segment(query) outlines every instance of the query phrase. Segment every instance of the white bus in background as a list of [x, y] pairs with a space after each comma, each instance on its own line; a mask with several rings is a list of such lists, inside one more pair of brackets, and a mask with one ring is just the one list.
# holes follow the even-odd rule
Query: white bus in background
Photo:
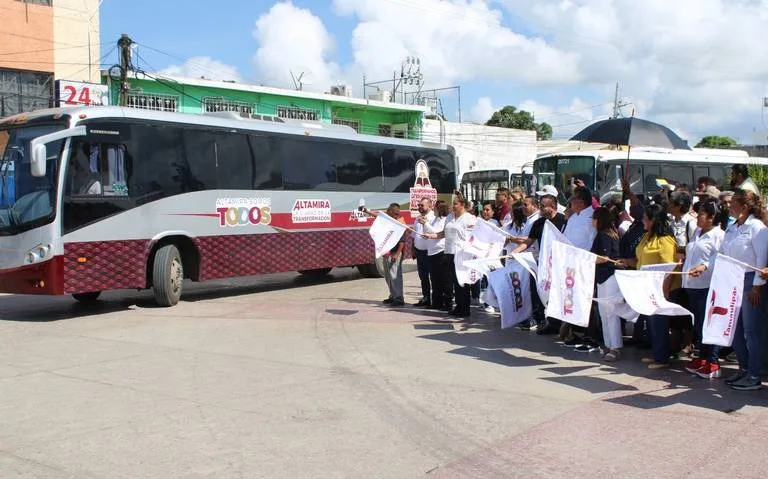
[[357, 267], [364, 276], [380, 274], [368, 230], [373, 220], [357, 211], [361, 203], [376, 210], [397, 202], [408, 219], [411, 188], [416, 184], [416, 162], [425, 161], [431, 186], [446, 195], [456, 188], [456, 159], [453, 149], [407, 140], [356, 134], [352, 128], [231, 113], [192, 115], [115, 107], [77, 107], [37, 111], [0, 120], [0, 178], [3, 187], [0, 205], [0, 293], [71, 294], [79, 301], [93, 301], [103, 290], [152, 288], [158, 305], [170, 306], [180, 299], [184, 278], [198, 281], [292, 271], [315, 276], [326, 275], [333, 267]]
[[[659, 191], [664, 183], [688, 185], [694, 191], [696, 187], [696, 181], [702, 177], [712, 177], [720, 189], [730, 189], [729, 178], [732, 165], [741, 163], [751, 165], [759, 165], [768, 166], [768, 159], [751, 157], [745, 151], [694, 148], [693, 150], [675, 150], [656, 148], [631, 148], [629, 158], [629, 176], [632, 189], [637, 194], [653, 194]], [[534, 162], [533, 175], [539, 189], [544, 185], [553, 184], [561, 194], [560, 201], [565, 201], [570, 192], [570, 183], [577, 179], [583, 180], [592, 191], [598, 193], [601, 201], [615, 194], [621, 194], [621, 179], [625, 173], [627, 158], [627, 151], [617, 150], [579, 150], [568, 152], [561, 152], [539, 156]]]
[[509, 169], [491, 169], [468, 171], [462, 175], [460, 183], [460, 190], [465, 197], [473, 201], [476, 205], [481, 206], [484, 201], [494, 201], [496, 193], [499, 189], [504, 188], [510, 189], [517, 188], [522, 188], [526, 195], [531, 194], [535, 191], [535, 183], [532, 172], [533, 170], [532, 164], [526, 164], [523, 168], [514, 170], [511, 173]]

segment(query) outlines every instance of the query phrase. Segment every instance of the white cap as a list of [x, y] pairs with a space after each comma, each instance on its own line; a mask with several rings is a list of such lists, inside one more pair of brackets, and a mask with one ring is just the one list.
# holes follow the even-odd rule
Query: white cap
[[553, 196], [557, 198], [558, 196], [558, 190], [552, 185], [545, 185], [541, 190], [536, 192], [537, 197], [538, 196]]

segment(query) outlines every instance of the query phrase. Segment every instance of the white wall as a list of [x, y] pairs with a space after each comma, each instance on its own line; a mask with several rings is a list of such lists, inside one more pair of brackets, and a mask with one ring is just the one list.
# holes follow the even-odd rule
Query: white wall
[[[506, 169], [514, 173], [519, 172], [523, 165], [533, 162], [536, 156], [536, 131], [519, 130], [466, 123], [443, 122], [445, 142], [455, 148], [459, 164], [458, 179], [464, 173], [468, 171], [492, 169]], [[423, 141], [440, 142], [441, 125], [439, 120], [424, 120], [422, 129]]]
[[[99, 0], [53, 0], [54, 17], [53, 24], [55, 47], [54, 57], [55, 79], [60, 79], [100, 83], [100, 60], [101, 54], [99, 30]], [[91, 61], [90, 76], [88, 67], [89, 57], [88, 46], [90, 30], [90, 57]], [[116, 53], [111, 61], [117, 62]], [[119, 40], [115, 37], [114, 44]]]

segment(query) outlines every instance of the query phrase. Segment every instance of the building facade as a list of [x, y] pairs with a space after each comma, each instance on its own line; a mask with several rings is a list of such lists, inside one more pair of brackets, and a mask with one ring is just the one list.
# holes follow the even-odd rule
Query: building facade
[[[341, 87], [330, 88], [335, 94], [300, 91], [222, 81], [170, 76], [148, 75], [133, 72], [129, 74], [130, 88], [126, 96], [126, 106], [146, 109], [197, 114], [225, 111], [232, 111], [254, 115], [262, 115], [288, 119], [344, 125], [349, 126], [359, 133], [420, 140], [423, 120], [427, 107], [415, 105], [406, 105], [368, 99], [352, 98], [350, 92]], [[104, 81], [109, 87], [110, 103], [117, 105], [119, 98], [119, 80], [111, 77], [106, 70], [103, 74]]]
[[98, 83], [100, 78], [99, 67], [100, 62], [98, 0], [0, 0], [0, 16], [2, 23], [0, 30], [0, 118], [18, 113], [54, 106], [57, 95], [55, 81], [60, 79]]
[[504, 169], [513, 174], [520, 174], [525, 166], [531, 166], [536, 157], [537, 147], [536, 132], [531, 130], [523, 130], [495, 127], [469, 123], [444, 122], [432, 119], [426, 119], [423, 125], [423, 140], [433, 142], [438, 142], [442, 141], [454, 147], [457, 157], [459, 179], [465, 172]]

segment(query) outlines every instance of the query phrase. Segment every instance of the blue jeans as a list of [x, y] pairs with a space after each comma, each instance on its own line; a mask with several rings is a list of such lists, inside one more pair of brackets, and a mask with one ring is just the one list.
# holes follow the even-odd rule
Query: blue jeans
[[765, 287], [760, 287], [760, 304], [756, 307], [751, 305], [748, 299], [748, 294], [751, 290], [755, 272], [745, 273], [744, 295], [734, 337], [733, 347], [737, 356], [740, 370], [745, 370], [750, 377], [760, 377], [762, 368], [762, 332], [765, 319], [765, 310], [766, 300]]
[[703, 326], [706, 315], [706, 306], [709, 289], [686, 289], [688, 299], [688, 303], [694, 315], [694, 339], [695, 343], [700, 349], [699, 357], [711, 363], [719, 363], [718, 358], [720, 347], [701, 343]]
[[647, 318], [647, 328], [652, 350], [652, 354], [655, 361], [659, 363], [668, 363], [670, 358], [670, 341], [669, 326], [670, 316], [662, 315], [652, 315]]

